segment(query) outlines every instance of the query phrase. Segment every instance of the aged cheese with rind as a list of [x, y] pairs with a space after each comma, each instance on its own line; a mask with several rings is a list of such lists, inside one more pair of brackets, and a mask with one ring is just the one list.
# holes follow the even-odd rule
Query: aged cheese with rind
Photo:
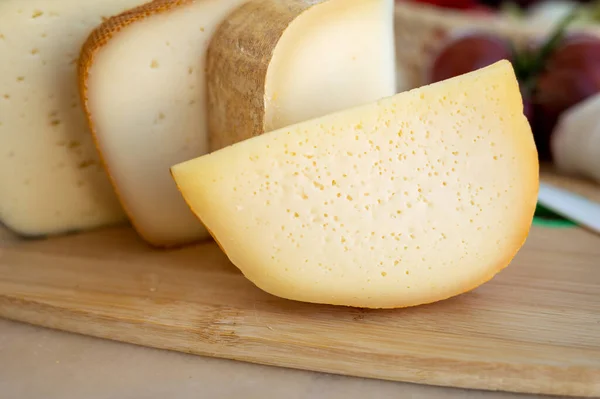
[[31, 236], [54, 234], [86, 229], [125, 221], [125, 216], [97, 156], [79, 100], [76, 75], [77, 60], [81, 46], [91, 31], [106, 18], [144, 2], [144, 0], [0, 0], [0, 221], [18, 233]]
[[343, 109], [371, 102], [396, 93], [396, 80], [393, 12], [394, 0], [251, 0], [232, 12], [216, 32], [209, 47], [207, 64], [210, 149], [214, 150], [269, 131]]
[[445, 299], [475, 288], [507, 266], [527, 238], [536, 204], [539, 174], [537, 153], [529, 124], [523, 113], [523, 104], [515, 74], [509, 61], [504, 61], [455, 78], [267, 133], [202, 157], [172, 166], [172, 174], [188, 204], [211, 232], [231, 261], [257, 286], [274, 295], [300, 301], [373, 308], [407, 307]]
[[205, 64], [207, 47], [213, 33], [228, 13], [245, 0], [156, 0], [107, 21], [92, 34], [83, 49], [80, 64], [81, 91], [92, 131], [113, 184], [126, 211], [137, 231], [150, 243], [157, 246], [170, 246], [183, 244], [208, 237], [208, 233], [190, 211], [179, 194], [169, 172], [169, 167], [175, 163], [205, 154], [208, 150], [206, 115]]

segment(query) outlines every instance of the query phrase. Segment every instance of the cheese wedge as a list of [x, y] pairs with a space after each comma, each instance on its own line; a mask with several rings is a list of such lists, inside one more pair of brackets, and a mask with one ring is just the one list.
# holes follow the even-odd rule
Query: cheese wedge
[[437, 301], [463, 293], [484, 283], [509, 264], [526, 239], [536, 205], [539, 171], [536, 148], [523, 108], [519, 87], [510, 62], [502, 61], [477, 71], [390, 97], [368, 105], [353, 108], [270, 132], [202, 157], [173, 166], [171, 171], [186, 201], [212, 233], [232, 262], [257, 286], [274, 295], [300, 301], [373, 308], [405, 307]]
[[13, 230], [21, 234], [33, 236], [60, 233], [91, 228], [126, 221], [125, 215], [99, 162], [79, 100], [76, 75], [77, 60], [81, 46], [91, 31], [103, 20], [130, 7], [140, 4], [145, 0], [64, 0], [0, 0], [0, 220]]
[[395, 94], [395, 56], [393, 14], [393, 0], [252, 0], [235, 10], [217, 30], [208, 50], [207, 72], [210, 148], [214, 150], [269, 131], [346, 108], [368, 103]]
[[107, 21], [94, 32], [84, 46], [80, 63], [80, 75], [82, 96], [93, 134], [115, 188], [135, 228], [150, 243], [157, 246], [173, 246], [208, 237], [208, 233], [190, 211], [179, 194], [169, 172], [170, 165], [207, 153], [205, 70], [206, 50], [211, 37], [217, 26], [233, 8], [244, 0], [156, 0]]

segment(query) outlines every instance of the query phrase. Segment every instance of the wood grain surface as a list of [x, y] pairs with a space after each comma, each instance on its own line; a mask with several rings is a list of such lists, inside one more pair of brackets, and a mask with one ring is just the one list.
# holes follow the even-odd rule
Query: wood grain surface
[[435, 304], [407, 309], [378, 311], [306, 304], [279, 299], [262, 292], [245, 279], [212, 242], [170, 251], [153, 250], [142, 242], [130, 228], [123, 227], [39, 241], [4, 240], [0, 246], [0, 316], [43, 326], [152, 347], [273, 365], [359, 376], [446, 386], [579, 396], [600, 396], [600, 238], [580, 229], [550, 229], [534, 228], [526, 245], [511, 266], [489, 283], [467, 294]]

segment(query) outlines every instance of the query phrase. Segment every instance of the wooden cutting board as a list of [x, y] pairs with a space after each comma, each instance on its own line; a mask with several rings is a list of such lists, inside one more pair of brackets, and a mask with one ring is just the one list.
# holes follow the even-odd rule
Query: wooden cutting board
[[0, 231], [0, 316], [48, 327], [147, 346], [272, 365], [375, 378], [459, 387], [579, 396], [600, 396], [600, 237], [579, 229], [550, 229], [534, 227], [526, 245], [511, 265], [490, 282], [471, 292], [439, 303], [401, 310], [368, 310], [307, 304], [280, 299], [262, 292], [245, 279], [212, 242], [170, 251], [150, 250], [128, 226], [38, 241], [22, 241]]

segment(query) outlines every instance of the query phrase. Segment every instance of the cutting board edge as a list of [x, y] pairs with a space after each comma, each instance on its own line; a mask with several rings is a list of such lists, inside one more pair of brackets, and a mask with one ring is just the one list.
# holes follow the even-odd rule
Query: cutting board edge
[[[557, 380], [565, 374], [565, 369], [560, 367], [541, 366], [522, 373], [520, 379], [495, 378], [492, 371], [487, 375], [482, 375], [481, 369], [475, 363], [471, 373], [444, 374], [423, 376], [419, 370], [401, 373], [377, 373], [364, 370], [347, 370], [334, 366], [329, 367], [309, 365], [302, 361], [290, 362], [293, 357], [278, 357], [276, 361], [267, 359], [268, 352], [274, 348], [264, 345], [269, 341], [263, 340], [263, 348], [269, 351], [254, 351], [247, 355], [237, 355], [223, 351], [221, 343], [200, 342], [200, 346], [196, 345], [187, 348], [175, 339], [162, 340], [160, 330], [155, 334], [145, 334], [145, 339], [134, 336], [128, 339], [124, 339], [127, 332], [131, 332], [131, 327], [140, 324], [131, 321], [89, 312], [85, 313], [30, 300], [17, 298], [0, 294], [0, 317], [10, 320], [62, 331], [146, 347], [257, 364], [315, 372], [321, 372], [340, 375], [444, 387], [531, 394], [556, 395], [574, 397], [600, 397], [600, 381], [595, 384], [573, 382], [573, 380]], [[548, 384], [540, 383], [540, 376], [547, 377]], [[218, 346], [220, 350], [210, 350], [211, 346]]]

